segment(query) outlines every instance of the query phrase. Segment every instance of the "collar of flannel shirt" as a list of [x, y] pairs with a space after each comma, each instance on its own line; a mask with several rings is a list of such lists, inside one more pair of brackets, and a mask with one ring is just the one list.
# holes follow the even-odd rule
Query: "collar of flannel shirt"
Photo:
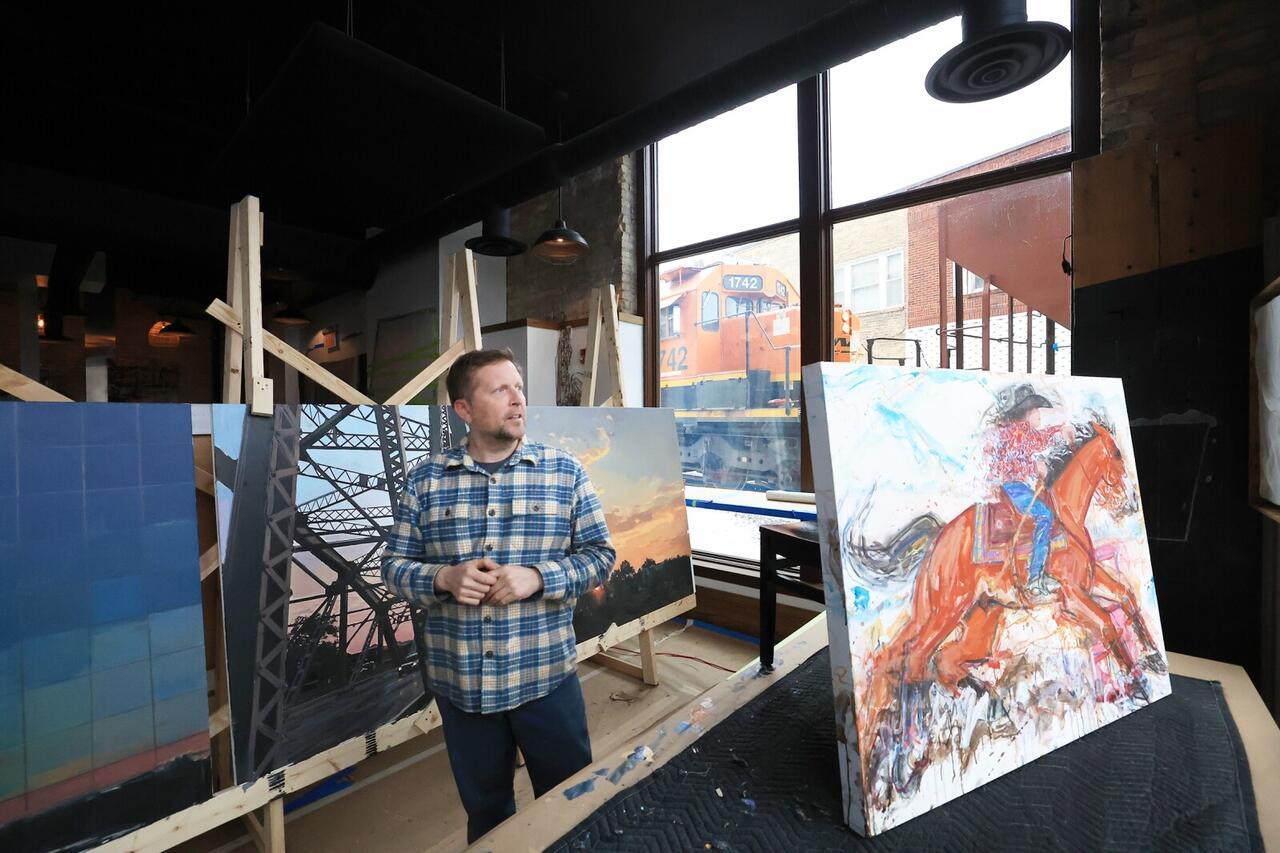
[[[541, 445], [531, 441], [526, 437], [522, 438], [516, 450], [506, 462], [504, 468], [510, 467], [521, 462], [527, 462], [537, 465], [542, 459]], [[445, 463], [445, 468], [462, 467], [484, 473], [472, 457], [469, 451], [469, 435], [462, 439], [459, 447], [449, 451], [449, 457]]]

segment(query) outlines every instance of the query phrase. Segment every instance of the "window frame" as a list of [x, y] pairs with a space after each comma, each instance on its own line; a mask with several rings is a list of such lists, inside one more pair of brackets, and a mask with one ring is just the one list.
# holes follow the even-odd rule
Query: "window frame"
[[[1072, 39], [1071, 150], [1057, 155], [835, 208], [831, 205], [829, 69], [797, 83], [797, 152], [800, 184], [799, 217], [681, 246], [658, 249], [657, 140], [639, 151], [641, 199], [637, 232], [638, 255], [643, 261], [645, 319], [656, 318], [658, 310], [658, 269], [667, 261], [797, 232], [800, 243], [800, 275], [808, 295], [800, 309], [802, 363], [831, 360], [834, 350], [833, 330], [835, 273], [831, 250], [831, 229], [839, 223], [1071, 171], [1072, 163], [1099, 153], [1101, 136], [1101, 85], [1100, 12], [1097, 5], [1073, 0], [1070, 14]], [[658, 323], [646, 322], [645, 405], [656, 406], [659, 398]], [[811, 492], [813, 483], [807, 426], [801, 402], [801, 485]], [[904, 252], [903, 281], [904, 304], [907, 260]], [[793, 82], [779, 80], [778, 89]]]

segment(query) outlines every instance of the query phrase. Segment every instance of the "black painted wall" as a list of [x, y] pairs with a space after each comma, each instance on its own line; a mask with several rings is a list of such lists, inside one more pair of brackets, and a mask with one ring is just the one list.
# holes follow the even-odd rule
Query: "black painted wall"
[[1250, 249], [1082, 289], [1076, 293], [1072, 372], [1077, 375], [1120, 376], [1124, 382], [1166, 645], [1169, 650], [1239, 664], [1258, 682], [1261, 644], [1261, 517], [1247, 504], [1249, 300], [1262, 286], [1262, 251]]

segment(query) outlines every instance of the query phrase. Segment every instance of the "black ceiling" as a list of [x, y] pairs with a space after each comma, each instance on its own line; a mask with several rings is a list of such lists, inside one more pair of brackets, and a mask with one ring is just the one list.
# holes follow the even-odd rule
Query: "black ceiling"
[[[545, 190], [567, 163], [577, 168], [621, 153], [809, 73], [809, 63], [857, 53], [952, 13], [955, 2], [854, 0], [649, 0], [629, 3], [591, 0], [539, 3], [494, 0], [293, 2], [149, 3], [3, 3], [0, 21], [0, 85], [6, 129], [0, 135], [0, 167], [37, 186], [46, 170], [91, 186], [110, 185], [221, 211], [247, 191], [260, 195], [270, 220], [359, 243], [370, 226], [429, 236], [456, 217], [479, 219], [476, 197], [487, 194], [509, 203]], [[318, 22], [345, 34], [349, 7], [357, 43], [493, 105], [500, 101], [500, 44], [505, 44], [506, 102], [520, 144], [462, 162], [445, 142], [461, 131], [456, 122], [438, 121], [438, 104], [421, 89], [407, 88], [397, 102], [361, 101], [358, 76], [334, 65], [325, 72], [289, 60]], [[47, 224], [28, 221], [0, 198], [0, 232], [57, 243]], [[561, 109], [566, 151], [578, 140], [593, 140], [569, 159], [531, 173], [528, 164], [545, 148], [554, 153]], [[96, 221], [122, 231], [111, 210], [85, 210], [54, 219], [79, 223], [78, 239], [93, 239]], [[499, 175], [521, 159], [527, 179], [502, 188]], [[396, 133], [408, 114], [416, 128], [406, 139]], [[407, 192], [403, 178], [417, 161], [419, 177]], [[625, 124], [646, 113], [664, 120]], [[397, 114], [383, 126], [376, 121], [383, 110]], [[668, 101], [680, 108], [659, 113]]]

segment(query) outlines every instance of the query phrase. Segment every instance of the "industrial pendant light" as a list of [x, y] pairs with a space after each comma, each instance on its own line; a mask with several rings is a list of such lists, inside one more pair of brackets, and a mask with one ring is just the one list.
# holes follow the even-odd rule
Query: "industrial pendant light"
[[183, 340], [194, 338], [197, 334], [179, 318], [175, 318], [160, 330], [159, 334], [178, 338]]
[[563, 215], [562, 198], [562, 187], [557, 187], [557, 219], [553, 227], [544, 232], [534, 244], [532, 251], [537, 256], [554, 265], [571, 265], [588, 252], [589, 245], [585, 238], [577, 231], [568, 227]]
[[493, 204], [487, 207], [483, 220], [481, 235], [467, 240], [464, 246], [478, 254], [490, 256], [507, 257], [523, 253], [527, 247], [521, 242], [511, 237], [510, 218], [510, 209]]
[[925, 88], [932, 97], [949, 103], [970, 103], [992, 99], [1020, 89], [1045, 76], [1059, 64], [1071, 48], [1071, 32], [1057, 23], [1042, 21], [1029, 22], [1025, 0], [962, 0], [962, 41], [937, 60], [926, 75]]

